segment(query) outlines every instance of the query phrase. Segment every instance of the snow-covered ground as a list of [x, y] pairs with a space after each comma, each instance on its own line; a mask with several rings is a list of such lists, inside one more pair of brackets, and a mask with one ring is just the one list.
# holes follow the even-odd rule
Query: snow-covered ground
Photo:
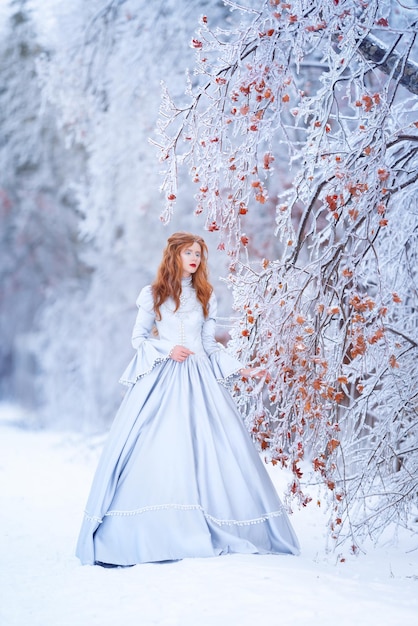
[[[1, 500], [0, 565], [0, 625], [5, 626], [131, 626], [162, 625], [166, 626], [281, 625], [362, 626], [406, 626], [418, 624], [418, 540], [403, 534], [397, 546], [390, 545], [371, 550], [365, 555], [349, 558], [342, 563], [324, 553], [324, 521], [321, 513], [313, 507], [293, 514], [292, 521], [302, 543], [301, 557], [240, 555], [232, 555], [208, 559], [188, 559], [174, 563], [141, 565], [130, 568], [112, 570], [80, 565], [73, 553], [83, 510], [103, 438], [86, 441], [74, 435], [30, 430], [21, 426], [21, 414], [10, 407], [0, 407], [0, 496]], [[283, 488], [283, 476], [277, 471], [273, 476], [280, 492]]]

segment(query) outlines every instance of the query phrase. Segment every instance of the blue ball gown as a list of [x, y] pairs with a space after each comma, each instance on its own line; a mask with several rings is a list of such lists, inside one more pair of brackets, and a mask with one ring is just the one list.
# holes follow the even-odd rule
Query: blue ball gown
[[[137, 300], [138, 312], [132, 338], [136, 354], [121, 377], [121, 382], [129, 386], [112, 426], [95, 474], [80, 533], [76, 553], [83, 564], [107, 564], [124, 565], [182, 559], [186, 557], [209, 557], [228, 553], [299, 554], [299, 544], [288, 517], [230, 394], [224, 384], [243, 366], [215, 341], [216, 298], [210, 298], [209, 318], [205, 319], [190, 278], [183, 279], [180, 306], [176, 312], [173, 300], [166, 301], [161, 308], [162, 320], [155, 320], [151, 287], [144, 287]], [[186, 345], [194, 354], [181, 363], [172, 360], [168, 354], [175, 345]], [[158, 338], [151, 332], [155, 325], [158, 331]]]

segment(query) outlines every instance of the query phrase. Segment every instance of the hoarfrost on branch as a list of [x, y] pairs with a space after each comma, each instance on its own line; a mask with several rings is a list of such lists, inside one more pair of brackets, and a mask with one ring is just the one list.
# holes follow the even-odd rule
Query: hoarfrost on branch
[[[176, 107], [167, 93], [162, 101], [159, 129], [162, 160], [166, 168], [162, 187], [166, 197], [165, 219], [170, 219], [177, 199], [178, 168], [185, 163], [196, 186], [195, 213], [204, 215], [208, 231], [219, 231], [220, 247], [230, 258], [230, 280], [237, 316], [230, 344], [243, 361], [268, 370], [264, 387], [242, 378], [233, 389], [252, 433], [268, 460], [293, 470], [288, 495], [306, 506], [311, 499], [308, 482], [325, 485], [316, 504], [328, 503], [330, 536], [337, 544], [347, 539], [356, 552], [367, 533], [377, 538], [391, 521], [411, 527], [418, 486], [418, 352], [417, 311], [418, 223], [417, 10], [389, 1], [361, 3], [354, 0], [328, 2], [264, 0], [245, 3], [225, 2], [232, 9], [227, 28], [212, 27], [210, 14], [201, 18], [201, 27], [190, 43], [196, 51], [195, 74], [188, 88], [189, 104]], [[314, 473], [307, 477], [308, 464]]]

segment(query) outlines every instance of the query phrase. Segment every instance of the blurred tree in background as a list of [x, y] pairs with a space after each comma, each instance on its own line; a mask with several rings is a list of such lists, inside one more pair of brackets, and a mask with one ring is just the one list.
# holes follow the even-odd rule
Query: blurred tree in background
[[0, 43], [0, 72], [2, 88], [0, 92], [0, 125], [1, 133], [0, 156], [0, 202], [1, 220], [0, 243], [0, 330], [1, 334], [0, 355], [0, 387], [2, 396], [7, 398], [20, 397], [31, 404], [38, 404], [33, 378], [36, 373], [36, 365], [28, 345], [31, 331], [37, 327], [39, 312], [50, 292], [59, 290], [60, 284], [70, 281], [83, 281], [85, 269], [80, 258], [77, 234], [77, 204], [72, 188], [72, 180], [78, 177], [85, 163], [85, 153], [80, 147], [67, 152], [64, 138], [57, 128], [50, 108], [43, 106], [41, 87], [35, 65], [43, 51], [39, 43], [27, 0], [11, 3], [6, 33]]
[[[173, 230], [191, 230], [204, 234], [203, 222], [193, 218], [194, 199], [191, 186], [185, 178], [183, 207], [169, 229], [160, 222], [162, 199], [158, 191], [161, 181], [154, 148], [148, 143], [156, 125], [161, 98], [160, 80], [164, 79], [181, 99], [186, 66], [193, 61], [193, 50], [188, 44], [205, 2], [187, 0], [149, 3], [120, 0], [63, 3], [59, 0], [13, 0], [3, 12], [3, 38], [0, 46], [2, 83], [0, 123], [2, 243], [0, 324], [3, 339], [1, 349], [2, 395], [36, 407], [36, 423], [87, 430], [102, 429], [113, 416], [125, 389], [118, 385], [119, 376], [131, 356], [130, 335], [136, 312], [135, 299], [141, 287], [153, 278], [166, 239]], [[212, 280], [225, 271], [224, 260], [211, 256]], [[210, 3], [219, 19], [229, 12], [221, 2]]]

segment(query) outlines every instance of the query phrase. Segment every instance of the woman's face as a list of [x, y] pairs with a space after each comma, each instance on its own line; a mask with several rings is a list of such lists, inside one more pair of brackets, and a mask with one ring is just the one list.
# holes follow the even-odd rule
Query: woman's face
[[180, 255], [182, 263], [183, 274], [183, 278], [189, 277], [196, 272], [200, 264], [201, 260], [201, 247], [199, 243], [195, 242], [192, 244], [187, 246], [181, 250]]

